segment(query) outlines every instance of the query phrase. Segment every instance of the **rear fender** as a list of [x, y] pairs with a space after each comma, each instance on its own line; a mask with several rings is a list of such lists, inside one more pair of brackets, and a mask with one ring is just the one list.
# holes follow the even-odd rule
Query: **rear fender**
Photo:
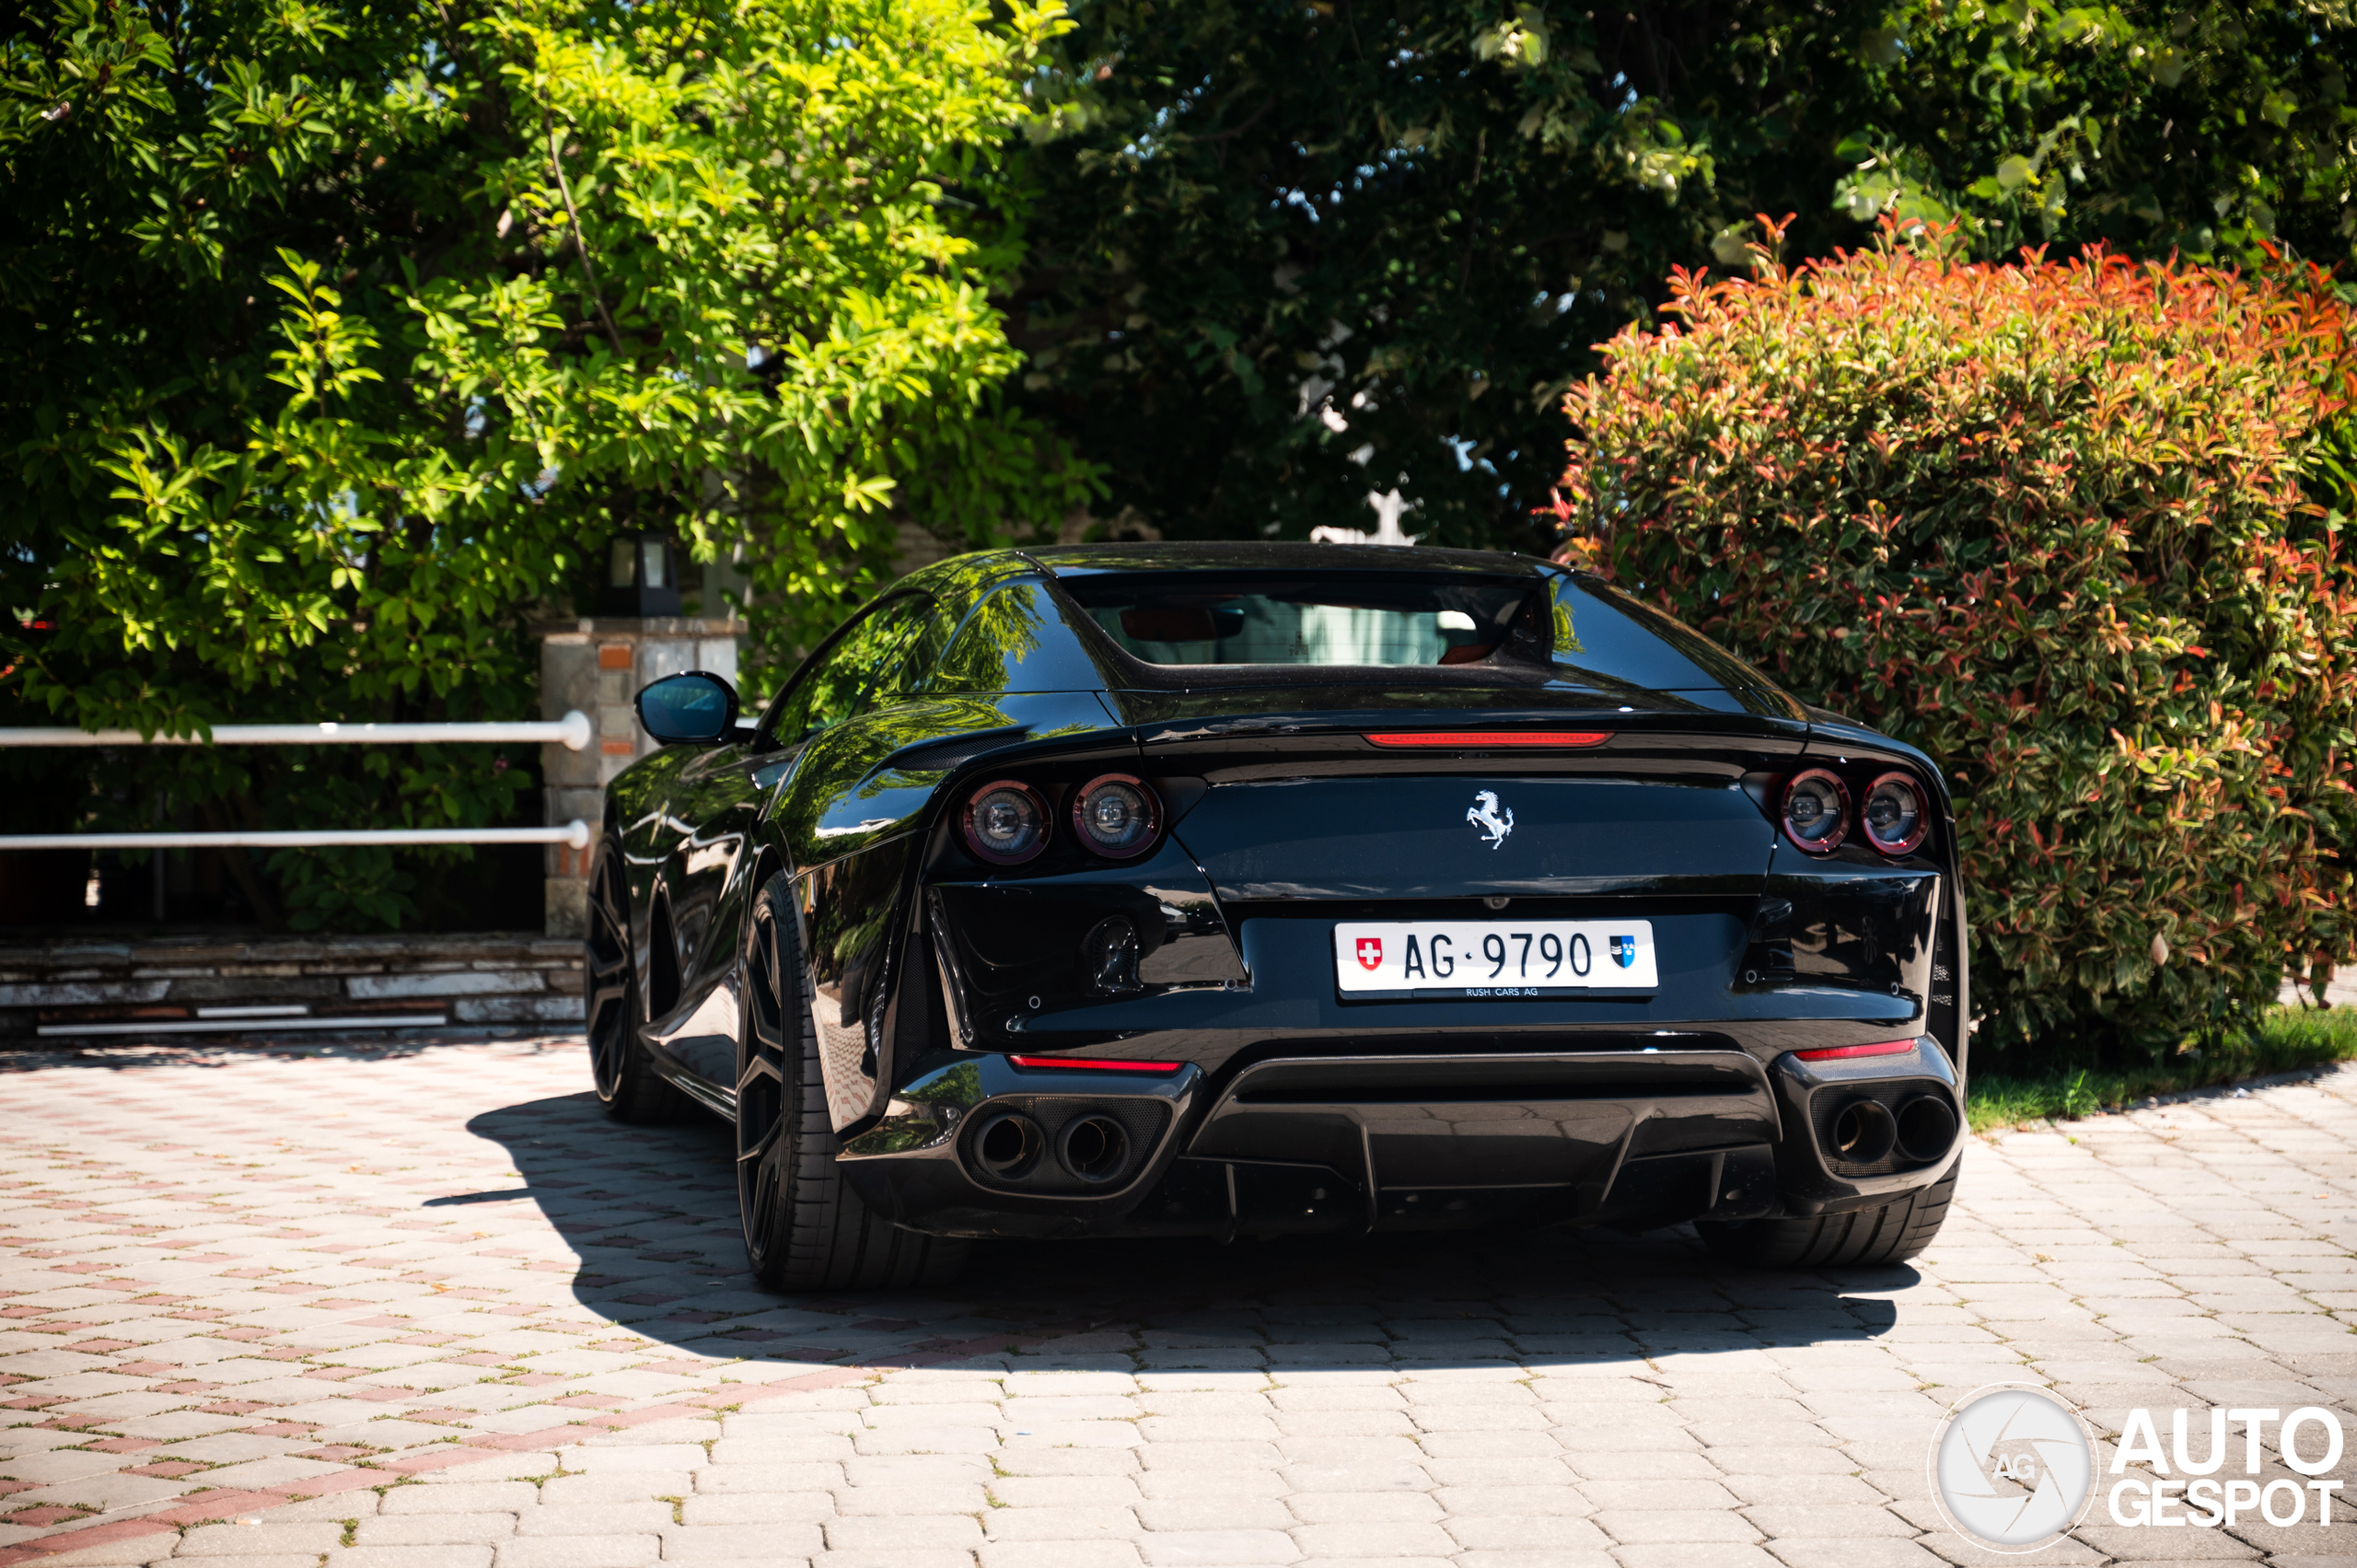
[[795, 761], [793, 775], [774, 811], [775, 829], [797, 868], [813, 867], [923, 827], [929, 821], [943, 784], [958, 769], [981, 756], [1020, 745], [1037, 729], [1102, 726], [1107, 722], [1102, 706], [1086, 693], [1057, 693], [1045, 696], [926, 700], [849, 719], [811, 738]]
[[[1761, 987], [1819, 986], [1904, 996], [1921, 1008], [1924, 1032], [1936, 1040], [1959, 1067], [1965, 1059], [1968, 1005], [1954, 817], [1937, 770], [1921, 754], [1882, 739], [1870, 748], [1843, 734], [1834, 746], [1814, 739], [1802, 765], [1825, 768], [1841, 778], [1852, 797], [1853, 821], [1841, 844], [1828, 854], [1804, 851], [1780, 832], [1745, 961], [1747, 984]], [[1872, 845], [1853, 819], [1873, 778], [1894, 770], [1908, 772], [1930, 792], [1933, 820], [1925, 840], [1909, 855], [1888, 856]], [[1771, 780], [1764, 807], [1779, 811], [1781, 780]]]
[[811, 982], [811, 1015], [830, 1126], [839, 1133], [863, 1123], [878, 1109], [883, 1042], [891, 1038], [894, 981], [907, 944], [896, 940], [900, 897], [920, 836], [908, 833], [804, 873], [794, 883], [802, 954]]

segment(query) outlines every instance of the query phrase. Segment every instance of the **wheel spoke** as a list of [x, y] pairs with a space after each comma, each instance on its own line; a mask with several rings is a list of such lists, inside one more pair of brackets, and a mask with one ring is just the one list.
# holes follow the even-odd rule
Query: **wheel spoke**
[[740, 1166], [746, 1161], [764, 1158], [778, 1143], [782, 1134], [782, 1124], [773, 1122], [754, 1146], [738, 1154], [737, 1159]]
[[593, 1079], [602, 1093], [610, 1095], [619, 1075], [619, 1066], [611, 1038], [610, 1034], [606, 1039], [593, 1042], [592, 1063]]
[[787, 1244], [785, 1229], [794, 1206], [794, 1105], [797, 1088], [789, 1069], [802, 1038], [789, 997], [799, 997], [801, 977], [795, 970], [795, 935], [783, 922], [793, 917], [773, 892], [766, 890], [754, 902], [742, 964], [744, 993], [736, 1056], [736, 1121], [738, 1199], [746, 1245], [757, 1273], [771, 1274]]
[[633, 975], [625, 886], [619, 877], [610, 853], [600, 853], [588, 900], [588, 930], [585, 942], [585, 1011], [593, 1076], [601, 1096], [611, 1098], [619, 1090], [628, 1068], [633, 1038], [631, 1003]]
[[776, 1178], [772, 1167], [764, 1164], [756, 1167], [752, 1173], [753, 1199], [746, 1216], [749, 1250], [761, 1251], [763, 1242], [772, 1233], [781, 1197]]
[[616, 929], [619, 900], [615, 877], [609, 863], [598, 877], [593, 891], [592, 904], [593, 913], [610, 934]]
[[749, 969], [749, 1010], [756, 1037], [763, 1046], [771, 1046], [779, 1037], [781, 1014], [778, 980], [779, 954], [773, 920], [757, 919], [751, 960]]

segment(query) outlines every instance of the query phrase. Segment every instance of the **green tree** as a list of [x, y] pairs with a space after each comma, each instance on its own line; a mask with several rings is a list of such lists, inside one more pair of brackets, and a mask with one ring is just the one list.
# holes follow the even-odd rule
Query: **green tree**
[[1858, 37], [1837, 159], [1852, 166], [1834, 183], [1839, 215], [1862, 223], [1883, 214], [1956, 221], [1970, 250], [1982, 257], [2006, 255], [2023, 244], [2075, 248], [2099, 239], [2119, 253], [2262, 264], [2271, 248], [2329, 264], [2357, 256], [2357, 112], [2346, 72], [2357, 52], [2357, 17], [2346, 0], [2310, 0], [2258, 6], [2200, 2], [2058, 5], [2049, 0], [1905, 0]]
[[1746, 268], [1757, 214], [1791, 215], [1786, 260], [1865, 244], [1881, 215], [1952, 219], [1968, 254], [2003, 258], [2025, 243], [2254, 262], [2270, 242], [2326, 262], [2357, 254], [2346, 63], [2357, 44], [2347, 3], [2055, 5], [2049, 0], [1624, 1], [1593, 7], [1510, 0], [1086, 0], [1030, 89], [1046, 112], [1028, 125], [1035, 215], [1014, 331], [1029, 355], [1021, 400], [1108, 469], [1109, 505], [1177, 536], [1302, 535], [1318, 525], [1369, 526], [1368, 494], [1398, 488], [1414, 505], [1404, 525], [1442, 543], [1544, 547], [1530, 520], [1561, 467], [1560, 391], [1596, 364], [1592, 347], [1631, 320], [1652, 323], [1674, 267]]
[[1702, 250], [1716, 225], [1710, 157], [1650, 94], [1625, 103], [1611, 79], [1638, 65], [1642, 41], [1492, 4], [1277, 4], [1271, 0], [1210, 0], [1185, 7], [1106, 0], [1087, 5], [1033, 91], [1051, 110], [1032, 126], [1033, 242], [1015, 311], [1016, 342], [1031, 353], [1023, 398], [1109, 470], [1109, 502], [1177, 536], [1303, 536], [1318, 525], [1372, 528], [1367, 494], [1399, 490], [1416, 504], [1403, 526], [1440, 543], [1539, 543], [1527, 511], [1561, 468], [1556, 402], [1593, 343], [1643, 310], [1669, 259]]
[[[1060, 25], [1054, 6], [1010, 6], [995, 27], [958, 0], [650, 0], [384, 7], [307, 0], [228, 0], [216, 6], [59, 0], [22, 7], [0, 44], [0, 155], [9, 209], [0, 238], [0, 450], [8, 464], [0, 691], [29, 714], [185, 734], [218, 719], [517, 716], [529, 709], [528, 611], [594, 579], [604, 540], [619, 528], [678, 533], [702, 553], [745, 542], [762, 613], [753, 668], [772, 667], [884, 570], [899, 516], [981, 538], [1060, 515], [1088, 492], [1089, 472], [997, 393], [1015, 360], [991, 295], [1018, 255], [1022, 202], [1001, 174], [1000, 140], [1025, 110], [1016, 77]], [[95, 803], [101, 820], [145, 818], [157, 789], [273, 824], [477, 822], [511, 809], [517, 773], [484, 770], [481, 755], [191, 757], [139, 757]], [[312, 913], [385, 921], [404, 908], [392, 856], [357, 854], [282, 862], [288, 887]]]

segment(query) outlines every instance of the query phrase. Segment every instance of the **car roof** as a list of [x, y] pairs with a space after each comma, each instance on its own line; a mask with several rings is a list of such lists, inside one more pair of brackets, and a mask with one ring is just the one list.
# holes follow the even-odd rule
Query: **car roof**
[[1373, 572], [1531, 576], [1544, 564], [1532, 558], [1499, 552], [1370, 545], [1343, 545], [1291, 541], [1170, 541], [1092, 544], [1039, 548], [1023, 552], [1059, 578], [1103, 573], [1224, 570]]

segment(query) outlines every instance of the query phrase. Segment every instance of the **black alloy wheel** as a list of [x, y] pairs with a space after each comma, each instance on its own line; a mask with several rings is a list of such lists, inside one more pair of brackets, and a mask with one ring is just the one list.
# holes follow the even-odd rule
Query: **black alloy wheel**
[[624, 1122], [645, 1123], [669, 1120], [684, 1107], [679, 1092], [656, 1073], [638, 1038], [639, 997], [630, 930], [628, 893], [621, 846], [610, 835], [601, 842], [593, 863], [584, 956], [585, 1022], [597, 1093], [610, 1115]]
[[1931, 1244], [1944, 1222], [1960, 1176], [1962, 1154], [1933, 1184], [1890, 1203], [1806, 1218], [1781, 1218], [1698, 1223], [1696, 1231], [1714, 1255], [1749, 1266], [1780, 1269], [1887, 1265], [1916, 1256]]
[[760, 1284], [782, 1291], [898, 1288], [945, 1283], [963, 1266], [966, 1243], [900, 1228], [869, 1208], [851, 1188], [836, 1157], [841, 1148], [828, 1114], [807, 970], [801, 961], [790, 877], [782, 873], [771, 879], [754, 901], [743, 958], [743, 994], [737, 1063], [737, 1169], [741, 1217], [749, 1260]]

